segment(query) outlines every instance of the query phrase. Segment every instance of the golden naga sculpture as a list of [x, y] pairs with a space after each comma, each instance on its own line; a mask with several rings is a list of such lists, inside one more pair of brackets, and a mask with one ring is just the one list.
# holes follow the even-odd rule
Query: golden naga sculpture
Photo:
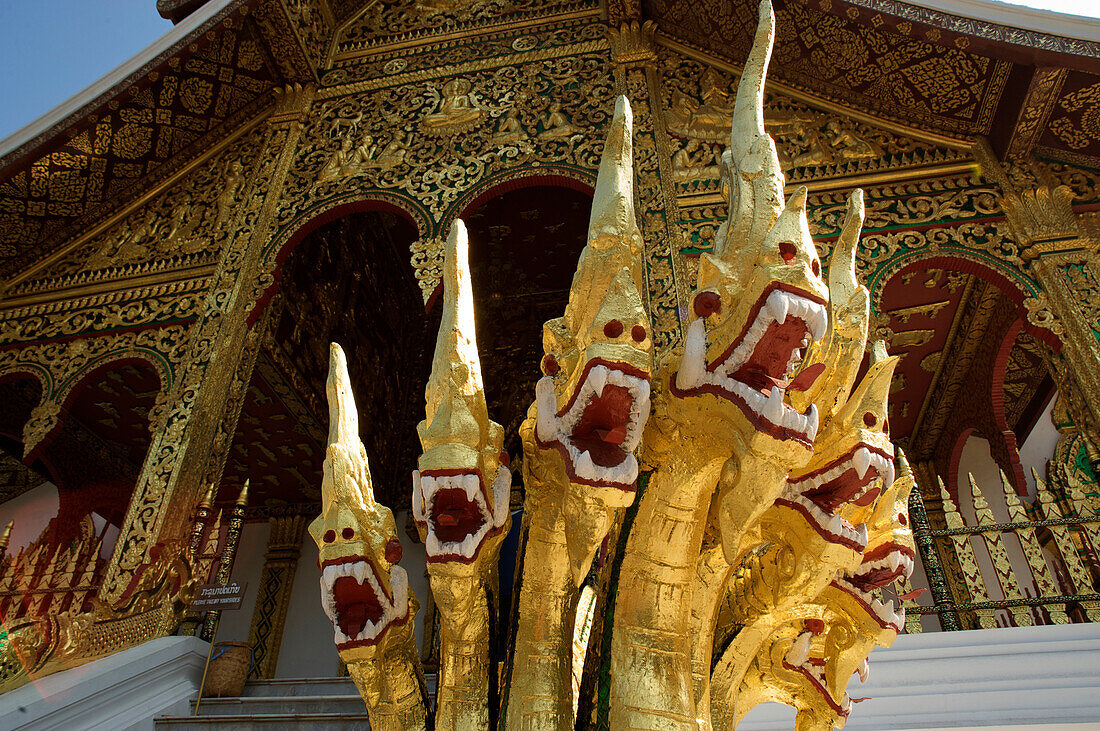
[[[851, 673], [866, 674], [866, 656], [875, 645], [888, 645], [904, 623], [893, 608], [873, 593], [911, 570], [914, 553], [905, 510], [913, 478], [904, 465], [896, 481], [886, 402], [895, 363], [878, 343], [866, 373], [855, 385], [867, 343], [870, 295], [855, 277], [855, 255], [863, 219], [862, 192], [852, 193], [826, 281], [807, 222], [805, 188], [786, 199], [777, 151], [763, 121], [764, 80], [774, 37], [774, 15], [766, 0], [735, 101], [730, 145], [720, 162], [730, 213], [701, 262], [682, 347], [655, 360], [645, 298], [644, 242], [633, 205], [632, 116], [626, 98], [617, 99], [596, 183], [588, 232], [563, 316], [544, 324], [542, 374], [521, 430], [525, 497], [521, 539], [522, 561], [508, 638], [492, 637], [497, 558], [507, 529], [511, 480], [501, 427], [489, 419], [476, 344], [465, 226], [456, 221], [446, 244], [442, 317], [419, 435], [424, 450], [413, 476], [412, 513], [425, 544], [430, 582], [442, 623], [439, 689], [431, 720], [408, 621], [416, 606], [394, 551], [393, 515], [373, 501], [342, 353], [333, 345], [329, 390], [332, 423], [323, 489], [324, 513], [310, 529], [321, 548], [323, 601], [333, 621], [339, 649], [380, 727], [566, 729], [596, 721], [615, 729], [730, 728], [754, 705], [770, 699], [797, 707], [799, 730], [842, 726], [853, 704], [844, 691]], [[579, 591], [603, 545], [612, 570], [600, 572], [599, 635], [598, 719], [576, 718], [570, 672]], [[488, 647], [506, 647], [510, 655], [499, 672]]]
[[375, 502], [366, 452], [359, 436], [358, 418], [345, 357], [339, 345], [331, 344], [327, 388], [330, 422], [328, 445], [323, 470], [322, 496], [323, 512], [307, 529], [319, 547], [322, 606], [334, 625], [334, 643], [367, 705], [372, 729], [422, 729], [427, 727], [426, 688], [413, 636], [413, 618], [419, 606], [404, 569], [397, 565], [402, 552], [391, 510]]

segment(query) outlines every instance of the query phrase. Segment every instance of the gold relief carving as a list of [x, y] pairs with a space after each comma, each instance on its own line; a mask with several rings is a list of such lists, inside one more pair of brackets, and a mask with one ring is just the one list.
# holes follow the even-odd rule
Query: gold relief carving
[[415, 40], [418, 44], [430, 43], [433, 36], [452, 36], [486, 26], [504, 29], [513, 26], [529, 27], [535, 21], [553, 16], [569, 16], [595, 11], [600, 5], [594, 0], [526, 0], [457, 2], [453, 0], [399, 0], [395, 2], [369, 4], [340, 31], [336, 44], [337, 58], [389, 44]]
[[[287, 224], [299, 213], [347, 196], [366, 197], [372, 189], [419, 218], [426, 211], [431, 219], [418, 221], [422, 236], [439, 236], [453, 214], [450, 210], [484, 180], [501, 175], [548, 170], [588, 180], [597, 163], [597, 135], [608, 117], [596, 100], [609, 97], [612, 83], [605, 58], [598, 54], [586, 54], [470, 73], [447, 82], [443, 91], [437, 82], [401, 83], [367, 93], [358, 93], [319, 102], [303, 130], [303, 142], [288, 179], [285, 204], [278, 207], [279, 224]], [[368, 119], [405, 136], [400, 147], [366, 156], [368, 164], [355, 167], [355, 175], [317, 180], [337, 149], [352, 151], [332, 139]], [[403, 163], [389, 165], [402, 154], [397, 149], [404, 149]]]
[[1028, 89], [1027, 95], [1021, 107], [1006, 156], [1011, 159], [1023, 157], [1029, 153], [1044, 129], [1058, 97], [1067, 73], [1065, 68], [1044, 67], [1036, 69]]
[[[255, 291], [250, 283], [260, 279], [257, 264], [259, 247], [270, 239], [274, 201], [279, 198], [300, 130], [291, 103], [286, 103], [270, 124], [260, 132], [259, 153], [241, 186], [242, 205], [236, 206], [227, 227], [235, 232], [228, 237], [202, 306], [202, 318], [192, 327], [168, 401], [169, 407], [157, 416], [162, 429], [154, 434], [100, 590], [100, 597], [118, 598], [158, 540], [186, 533], [185, 518], [201, 497], [207, 465], [207, 448], [221, 419], [224, 396], [230, 388], [247, 334], [246, 321]], [[307, 87], [300, 93], [291, 87], [281, 99], [308, 107], [311, 97]], [[197, 410], [203, 418], [192, 419]]]
[[199, 266], [211, 266], [215, 263], [225, 235], [225, 226], [230, 210], [241, 203], [240, 188], [246, 169], [257, 154], [262, 137], [254, 132], [245, 136], [218, 156], [195, 169], [169, 189], [111, 227], [95, 235], [63, 257], [29, 278], [14, 285], [5, 294], [9, 298], [53, 287], [78, 285], [110, 278], [131, 277]]
[[1049, 299], [1046, 293], [1039, 293], [1035, 296], [1026, 298], [1023, 303], [1027, 313], [1027, 320], [1033, 325], [1049, 330], [1057, 336], [1063, 335], [1065, 331], [1061, 322], [1053, 310]]
[[612, 62], [618, 64], [633, 64], [655, 60], [657, 56], [655, 42], [655, 36], [657, 29], [656, 23], [651, 20], [641, 21], [632, 20], [622, 23], [618, 28], [608, 28], [608, 37], [610, 41]]
[[461, 77], [446, 81], [440, 90], [437, 109], [423, 118], [420, 127], [429, 135], [443, 135], [467, 132], [477, 126], [483, 117], [484, 111], [472, 94], [470, 81]]
[[1053, 189], [1043, 186], [1033, 190], [1026, 190], [1019, 193], [1007, 193], [1001, 200], [1001, 205], [1013, 232], [1020, 241], [1023, 259], [1029, 261], [1045, 252], [1068, 248], [1073, 240], [1081, 237], [1079, 225], [1072, 208], [1073, 192], [1068, 186], [1059, 186]]
[[24, 458], [32, 454], [40, 444], [43, 439], [58, 426], [61, 407], [57, 401], [48, 401], [36, 405], [32, 410], [29, 418], [23, 428], [22, 438], [24, 449]]
[[1049, 131], [1072, 150], [1082, 150], [1095, 144], [1100, 138], [1100, 81], [1064, 95], [1058, 99], [1058, 112], [1049, 125]]
[[414, 268], [414, 273], [426, 304], [441, 282], [443, 262], [443, 240], [440, 236], [427, 239], [421, 239], [413, 243], [411, 247], [412, 253], [411, 262]]

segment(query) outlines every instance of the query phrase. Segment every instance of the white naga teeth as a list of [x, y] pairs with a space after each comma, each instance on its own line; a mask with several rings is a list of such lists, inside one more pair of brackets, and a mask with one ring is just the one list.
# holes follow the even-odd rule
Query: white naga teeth
[[553, 440], [556, 436], [556, 421], [555, 417], [556, 407], [552, 376], [543, 376], [536, 384], [536, 403], [537, 421], [536, 425], [539, 439], [545, 442]]
[[774, 424], [782, 425], [783, 421], [784, 407], [783, 399], [784, 395], [784, 391], [777, 386], [773, 385], [762, 415]]
[[677, 387], [682, 390], [696, 387], [704, 381], [706, 374], [705, 364], [707, 343], [704, 320], [700, 317], [690, 325], [685, 341], [685, 350], [681, 365], [676, 375]]
[[861, 663], [857, 671], [859, 675], [861, 683], [866, 683], [869, 672], [869, 665], [868, 661], [865, 657]]
[[[802, 339], [802, 348], [824, 336], [829, 322], [826, 307], [807, 299], [781, 290], [772, 290], [746, 333], [727, 358], [711, 372], [706, 367], [707, 340], [704, 319], [698, 318], [690, 325], [685, 341], [685, 350], [676, 378], [676, 387], [682, 391], [712, 385], [739, 396], [749, 408], [775, 426], [792, 430], [814, 441], [818, 430], [819, 417], [815, 406], [802, 415], [783, 402], [784, 390], [775, 385], [769, 394], [765, 394], [731, 377], [747, 361], [772, 322], [783, 324], [789, 316], [798, 317], [805, 322], [810, 334]], [[791, 352], [783, 377], [792, 379], [803, 362], [803, 351], [796, 349]]]
[[796, 639], [786, 654], [785, 659], [789, 664], [795, 667], [802, 666], [809, 658], [809, 654], [813, 635], [809, 632], [802, 632]]
[[862, 479], [866, 474], [871, 465], [871, 452], [865, 447], [860, 447], [855, 453], [852, 460], [853, 465], [859, 478]]
[[[393, 595], [392, 601], [383, 591], [370, 565], [365, 560], [325, 566], [320, 581], [322, 605], [334, 628], [334, 641], [338, 646], [349, 642], [373, 640], [392, 622], [407, 615], [408, 607], [408, 577], [406, 571], [398, 565], [391, 566], [390, 584]], [[356, 637], [350, 637], [343, 632], [337, 622], [337, 612], [333, 589], [335, 582], [341, 577], [353, 577], [358, 583], [367, 585], [375, 596], [383, 610], [382, 616], [375, 622], [366, 622]]]
[[416, 521], [424, 522], [426, 518], [423, 505], [422, 484], [421, 476], [419, 470], [413, 470], [412, 475], [413, 484], [412, 501], [412, 506], [413, 516]]
[[[556, 399], [551, 376], [542, 377], [536, 384], [537, 435], [542, 442], [557, 442], [564, 446], [577, 477], [588, 481], [628, 486], [635, 482], [638, 472], [638, 462], [632, 453], [639, 443], [650, 411], [651, 386], [648, 380], [627, 373], [619, 369], [598, 363], [589, 369], [568, 411], [559, 417], [556, 413]], [[631, 410], [624, 440], [619, 446], [626, 455], [617, 465], [605, 466], [596, 464], [587, 450], [581, 451], [572, 443], [572, 435], [592, 399], [600, 397], [608, 384], [628, 389], [631, 397]], [[700, 328], [699, 333], [703, 338], [699, 361], [705, 356], [705, 332]]]
[[[501, 464], [494, 482], [494, 505], [489, 509], [479, 476], [473, 473], [440, 476], [426, 475], [414, 471], [413, 511], [415, 519], [427, 524], [426, 553], [430, 558], [445, 555], [455, 555], [472, 559], [486, 534], [493, 528], [502, 526], [508, 517], [508, 504], [510, 496], [511, 475], [509, 470]], [[436, 535], [434, 523], [430, 519], [435, 500], [440, 491], [446, 489], [461, 489], [468, 500], [477, 506], [482, 518], [482, 523], [476, 532], [468, 535], [461, 541], [444, 542]]]
[[603, 391], [608, 379], [609, 373], [609, 369], [605, 366], [601, 364], [590, 369], [588, 376], [588, 380], [591, 385], [593, 390], [597, 396], [602, 396]]
[[494, 495], [493, 518], [495, 527], [503, 526], [509, 514], [509, 505], [511, 489], [511, 473], [508, 467], [502, 464], [499, 468], [494, 483]]
[[770, 311], [776, 322], [781, 325], [784, 324], [790, 308], [790, 303], [788, 298], [780, 289], [772, 292], [767, 301], [766, 306]]

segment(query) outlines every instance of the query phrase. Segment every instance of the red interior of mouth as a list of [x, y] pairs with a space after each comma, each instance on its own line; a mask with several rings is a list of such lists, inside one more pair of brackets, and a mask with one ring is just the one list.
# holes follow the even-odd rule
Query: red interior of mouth
[[605, 467], [617, 465], [625, 458], [625, 451], [622, 447], [627, 435], [627, 427], [630, 421], [633, 398], [628, 388], [616, 385], [605, 385], [601, 396], [594, 395], [587, 404], [577, 425], [570, 436], [572, 442], [581, 453], [587, 450], [595, 464]]
[[350, 638], [356, 638], [368, 621], [377, 623], [383, 615], [383, 608], [369, 583], [360, 584], [353, 576], [342, 576], [334, 582], [332, 589], [336, 612], [336, 621], [342, 632]]
[[443, 542], [459, 542], [478, 531], [484, 522], [484, 518], [477, 504], [468, 499], [464, 490], [459, 488], [447, 488], [437, 491], [432, 505], [429, 517], [437, 537]]
[[864, 573], [849, 577], [848, 581], [863, 592], [870, 592], [877, 588], [884, 587], [896, 581], [902, 574], [904, 570], [904, 566], [900, 566], [895, 570], [891, 570], [887, 568], [879, 568], [873, 569]]
[[[863, 487], [877, 477], [877, 472], [872, 468], [868, 469], [864, 478], [860, 479], [854, 468], [849, 468], [839, 476], [828, 482], [802, 493], [803, 497], [810, 500], [823, 510], [832, 514], [836, 509], [856, 496]], [[861, 505], [867, 505], [866, 495], [862, 495], [857, 503]], [[875, 499], [873, 494], [870, 499]]]
[[773, 321], [758, 342], [748, 360], [732, 375], [734, 379], [764, 393], [770, 393], [773, 384], [784, 388], [788, 385], [785, 379], [788, 363], [794, 350], [800, 347], [808, 332], [805, 322], [800, 318], [788, 316], [782, 325]]

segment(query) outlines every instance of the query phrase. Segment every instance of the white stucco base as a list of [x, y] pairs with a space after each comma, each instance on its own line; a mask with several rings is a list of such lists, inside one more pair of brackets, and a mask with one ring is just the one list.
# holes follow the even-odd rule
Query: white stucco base
[[[876, 650], [871, 656], [868, 682], [861, 685], [855, 676], [847, 691], [851, 697], [870, 697], [856, 705], [844, 731], [922, 731], [926, 729], [991, 729], [1041, 731], [1081, 731], [1100, 728], [1100, 623], [901, 635], [892, 648]], [[794, 711], [776, 704], [764, 704], [748, 714], [737, 731], [788, 731], [793, 728]]]
[[196, 696], [209, 645], [194, 637], [168, 637], [154, 640], [74, 669], [51, 675], [0, 696], [0, 729], [14, 729], [71, 731], [75, 729], [102, 731], [151, 731], [157, 715], [188, 715], [189, 701]]
[[[893, 648], [872, 653], [868, 683], [861, 685], [854, 677], [849, 695], [870, 698], [856, 706], [846, 731], [922, 731], [931, 729], [1026, 731], [1080, 731], [1100, 729], [1100, 623], [899, 636]], [[25, 686], [0, 697], [0, 729], [84, 729], [109, 730], [152, 729], [154, 717], [162, 715], [184, 716], [197, 690], [208, 645], [193, 637], [170, 637], [157, 640]], [[767, 703], [751, 711], [737, 731], [789, 731], [795, 722], [792, 709]]]

